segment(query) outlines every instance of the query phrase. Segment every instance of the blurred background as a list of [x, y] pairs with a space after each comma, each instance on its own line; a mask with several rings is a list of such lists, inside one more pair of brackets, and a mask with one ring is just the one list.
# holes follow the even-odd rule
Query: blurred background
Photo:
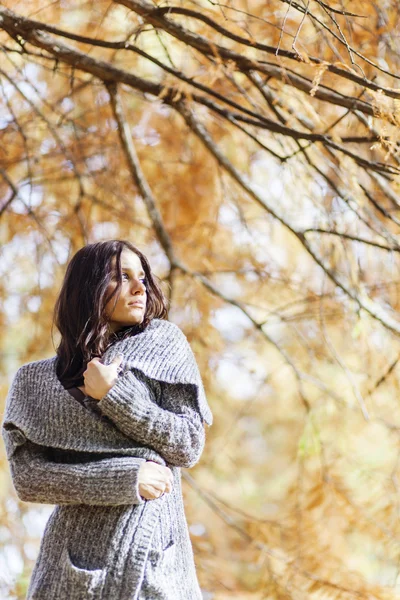
[[[214, 416], [201, 462], [184, 473], [185, 504], [200, 582], [205, 600], [399, 599], [400, 595], [400, 406], [399, 273], [400, 177], [399, 132], [400, 116], [400, 51], [398, 3], [393, 0], [312, 0], [207, 0], [151, 2], [147, 0], [56, 0], [51, 2], [3, 0], [0, 6], [0, 368], [0, 415], [12, 377], [20, 364], [54, 355], [58, 332], [51, 332], [52, 310], [69, 258], [86, 243], [113, 238], [128, 239], [146, 254], [170, 301], [169, 318], [183, 329], [196, 356]], [[14, 493], [2, 442], [0, 446], [0, 598], [23, 600], [51, 506], [20, 502]]]

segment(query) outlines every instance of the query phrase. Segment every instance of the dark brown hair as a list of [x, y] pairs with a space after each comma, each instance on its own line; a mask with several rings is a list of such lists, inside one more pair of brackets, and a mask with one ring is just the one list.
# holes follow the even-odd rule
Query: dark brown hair
[[[122, 240], [109, 240], [86, 245], [75, 254], [68, 264], [61, 289], [55, 305], [53, 323], [61, 333], [61, 340], [57, 349], [57, 376], [66, 388], [84, 385], [83, 373], [88, 362], [96, 356], [100, 356], [116, 340], [142, 332], [153, 318], [167, 318], [167, 301], [156, 276], [152, 274], [150, 265], [144, 254], [128, 241]], [[145, 282], [147, 293], [147, 304], [143, 322], [139, 324], [122, 328], [116, 333], [111, 332], [108, 324], [109, 320], [105, 312], [106, 305], [114, 296], [117, 301], [121, 288], [122, 279], [121, 264], [121, 253], [125, 247], [139, 256], [145, 275]], [[117, 285], [111, 293], [107, 293], [108, 286], [117, 274]]]

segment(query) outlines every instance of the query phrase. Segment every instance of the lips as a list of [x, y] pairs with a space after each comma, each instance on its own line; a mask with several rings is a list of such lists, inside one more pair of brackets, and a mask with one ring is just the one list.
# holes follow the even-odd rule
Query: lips
[[144, 304], [141, 302], [131, 302], [133, 303], [129, 303], [128, 306], [132, 306], [137, 307], [144, 308]]

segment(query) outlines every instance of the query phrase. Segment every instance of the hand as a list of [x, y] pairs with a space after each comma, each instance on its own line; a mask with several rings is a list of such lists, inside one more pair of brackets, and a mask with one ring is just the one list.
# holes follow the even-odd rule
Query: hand
[[84, 378], [84, 390], [86, 394], [98, 400], [104, 397], [117, 381], [118, 377], [118, 369], [123, 359], [123, 355], [117, 355], [109, 365], [104, 365], [98, 357], [93, 358], [87, 365], [87, 367], [83, 374]]
[[152, 461], [145, 461], [140, 467], [138, 472], [139, 494], [144, 498], [148, 500], [159, 498], [164, 492], [168, 493], [171, 491], [173, 482], [173, 475], [171, 469]]

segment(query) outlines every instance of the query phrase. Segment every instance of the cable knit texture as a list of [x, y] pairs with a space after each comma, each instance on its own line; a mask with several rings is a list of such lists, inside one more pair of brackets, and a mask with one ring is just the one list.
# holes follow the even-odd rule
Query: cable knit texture
[[[145, 330], [129, 338], [117, 341], [103, 354], [102, 361], [108, 365], [118, 352], [123, 355], [122, 372], [116, 383], [100, 401], [81, 404], [63, 387], [56, 374], [57, 356], [22, 365], [15, 375], [7, 399], [2, 431], [14, 486], [20, 499], [24, 501], [57, 504], [46, 525], [26, 600], [201, 600], [201, 595], [183, 503], [181, 484], [181, 467], [191, 468], [200, 458], [205, 442], [204, 422], [212, 425], [212, 414], [208, 405], [197, 363], [186, 337], [177, 325], [163, 319], [153, 319]], [[137, 474], [143, 460], [153, 460], [172, 469], [174, 484], [171, 492], [153, 500], [144, 500], [139, 496]]]

